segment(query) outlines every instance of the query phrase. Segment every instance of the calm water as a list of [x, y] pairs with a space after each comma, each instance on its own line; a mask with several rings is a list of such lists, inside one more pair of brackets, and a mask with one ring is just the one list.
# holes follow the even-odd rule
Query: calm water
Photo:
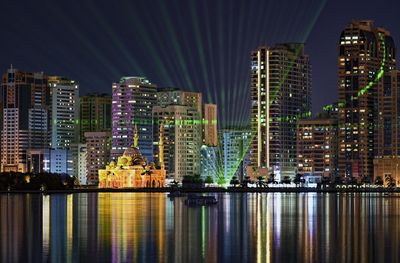
[[33, 194], [21, 195], [0, 195], [0, 262], [89, 262], [285, 262], [400, 262], [400, 195], [386, 196], [379, 194], [287, 194], [281, 193], [215, 194], [219, 201], [218, 206], [189, 208], [183, 204], [184, 198], [176, 198], [173, 202], [163, 193], [82, 193], [67, 195], [63, 194], [46, 196]]

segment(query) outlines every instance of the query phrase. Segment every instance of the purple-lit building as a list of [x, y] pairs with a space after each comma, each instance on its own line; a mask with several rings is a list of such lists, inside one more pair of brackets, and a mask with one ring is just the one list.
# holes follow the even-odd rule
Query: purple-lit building
[[157, 91], [157, 86], [149, 82], [146, 78], [140, 77], [122, 77], [118, 83], [113, 83], [112, 88], [112, 148], [111, 153], [112, 159], [122, 155], [125, 149], [133, 144], [134, 131], [135, 125], [137, 126], [139, 139], [139, 148], [142, 154], [148, 161], [152, 161], [152, 145], [153, 141], [152, 110], [157, 101], [156, 95]]

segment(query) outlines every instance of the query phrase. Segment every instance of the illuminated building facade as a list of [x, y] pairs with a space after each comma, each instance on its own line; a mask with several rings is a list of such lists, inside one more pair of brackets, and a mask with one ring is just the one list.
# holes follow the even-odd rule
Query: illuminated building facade
[[187, 91], [183, 91], [176, 88], [164, 88], [158, 90], [157, 95], [157, 106], [164, 107], [170, 105], [182, 105], [190, 107], [196, 110], [199, 114], [200, 120], [202, 116], [202, 94], [199, 92]]
[[50, 172], [49, 151], [49, 149], [28, 149], [27, 152], [27, 171], [30, 172], [35, 173]]
[[217, 124], [217, 105], [215, 104], [204, 104], [203, 125], [203, 144], [207, 145], [208, 146], [217, 146], [218, 141]]
[[[235, 176], [242, 180], [246, 173], [246, 165], [244, 165], [246, 155], [251, 141], [251, 132], [246, 130], [238, 129], [229, 129], [221, 130], [219, 137], [221, 141], [221, 149], [220, 153], [222, 161], [222, 167], [223, 177], [225, 182], [229, 183], [233, 176]], [[218, 176], [221, 178], [221, 175]]]
[[44, 149], [49, 147], [49, 122], [50, 92], [48, 82], [48, 77], [43, 73], [24, 72], [11, 67], [2, 77], [2, 100], [3, 110], [1, 146], [1, 171], [5, 172], [9, 171], [24, 172], [28, 172], [27, 161], [27, 149]]
[[42, 173], [44, 172], [61, 174], [68, 175], [73, 175], [73, 168], [74, 170], [72, 151], [68, 149], [62, 149], [47, 148], [43, 149], [29, 149], [26, 151], [27, 155], [27, 172], [38, 173]]
[[216, 146], [212, 146], [202, 145], [200, 151], [200, 174], [203, 179], [205, 179], [209, 177], [213, 178], [213, 182], [217, 182], [218, 178], [218, 176], [221, 172], [220, 167], [220, 162], [219, 158], [218, 147]]
[[[158, 134], [157, 127], [163, 126], [164, 132], [163, 138], [164, 150], [165, 153], [164, 158], [165, 169], [168, 177], [180, 181], [187, 175], [188, 176], [200, 175], [200, 149], [202, 140], [201, 137], [202, 132], [200, 123], [201, 121], [199, 113], [196, 109], [189, 106], [177, 105], [171, 105], [167, 106], [156, 106], [153, 108], [154, 130], [154, 141], [157, 142]], [[157, 143], [154, 143], [154, 160], [158, 160]]]
[[50, 164], [50, 172], [53, 173], [62, 174], [66, 174], [72, 176], [73, 174], [73, 163], [72, 154], [71, 150], [67, 149], [55, 149], [51, 148], [53, 149], [49, 149], [49, 157], [50, 157], [48, 161]]
[[109, 132], [86, 132], [84, 135], [86, 139], [86, 152], [87, 175], [87, 184], [93, 184], [98, 185], [98, 170], [104, 169], [106, 165], [110, 159], [111, 133]]
[[384, 72], [388, 72], [395, 68], [395, 48], [393, 40], [388, 31], [382, 28], [375, 28], [372, 21], [354, 21], [342, 31], [340, 38], [338, 63], [339, 75], [339, 159], [338, 163], [340, 176], [345, 177], [353, 177], [360, 179], [363, 177], [372, 178], [373, 172], [374, 144], [374, 139], [375, 122], [378, 116], [376, 107], [377, 99], [377, 83]]
[[50, 87], [51, 105], [51, 147], [57, 149], [69, 149], [72, 143], [76, 143], [78, 138], [78, 129], [79, 109], [78, 105], [79, 101], [79, 86], [74, 80], [70, 80], [66, 78], [57, 76], [49, 76], [48, 81]]
[[81, 143], [76, 145], [77, 149], [76, 150], [77, 157], [73, 160], [76, 162], [76, 166], [74, 166], [74, 169], [76, 169], [76, 174], [73, 174], [78, 178], [80, 185], [84, 185], [89, 184], [87, 176], [87, 154], [88, 156], [87, 148], [86, 144], [81, 144]]
[[392, 177], [398, 186], [400, 185], [400, 172], [399, 168], [400, 162], [400, 132], [399, 128], [400, 122], [400, 70], [393, 70], [393, 71], [386, 73], [378, 83], [378, 117], [375, 128], [375, 157], [373, 162], [374, 168], [374, 180], [379, 176], [385, 181], [387, 181], [388, 176]]
[[79, 105], [80, 109], [79, 127], [80, 137], [80, 142], [83, 143], [85, 142], [85, 132], [102, 132], [111, 131], [111, 105], [112, 99], [110, 95], [104, 94], [99, 94], [93, 93], [85, 96], [81, 96]]
[[112, 148], [111, 152], [112, 158], [116, 158], [124, 153], [125, 148], [133, 143], [132, 142], [134, 127], [136, 125], [138, 129], [138, 135], [140, 140], [139, 146], [143, 155], [147, 160], [151, 160], [152, 156], [153, 138], [152, 109], [157, 101], [156, 95], [157, 89], [156, 85], [150, 83], [146, 78], [140, 77], [122, 77], [119, 83], [113, 83], [112, 88]]
[[296, 166], [296, 124], [298, 119], [309, 117], [311, 107], [311, 67], [309, 57], [304, 51], [304, 44], [295, 43], [279, 44], [273, 47], [261, 47], [251, 52], [251, 127], [253, 135], [249, 158], [250, 165], [259, 170], [258, 174], [268, 177], [268, 171], [273, 172], [278, 179], [284, 176], [294, 177]]
[[298, 173], [304, 175], [317, 175], [327, 177], [335, 177], [337, 174], [337, 122], [335, 119], [321, 118], [316, 118], [310, 119], [299, 120], [297, 131], [297, 157]]
[[118, 157], [117, 164], [113, 161], [103, 169], [99, 169], [99, 188], [120, 188], [131, 187], [135, 188], [146, 187], [164, 187], [165, 185], [166, 173], [163, 160], [164, 155], [163, 148], [163, 130], [160, 129], [159, 139], [158, 160], [158, 166], [153, 162], [147, 164], [138, 147], [139, 145], [139, 137], [137, 128], [135, 128], [134, 133], [133, 145], [125, 149], [124, 153]]

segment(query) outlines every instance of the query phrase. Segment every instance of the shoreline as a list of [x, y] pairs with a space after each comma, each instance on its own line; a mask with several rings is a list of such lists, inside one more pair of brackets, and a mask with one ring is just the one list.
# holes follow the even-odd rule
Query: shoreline
[[43, 191], [39, 190], [20, 190], [0, 191], [0, 194], [62, 194], [85, 193], [166, 193], [177, 190], [183, 193], [400, 193], [400, 188], [391, 189], [382, 187], [383, 188], [324, 188], [320, 189], [299, 187], [295, 188], [276, 187], [272, 188], [225, 188], [210, 187], [202, 188], [174, 188], [167, 187], [163, 188], [123, 188], [119, 189], [105, 188], [100, 189], [96, 188], [83, 188], [59, 190], [47, 190]]

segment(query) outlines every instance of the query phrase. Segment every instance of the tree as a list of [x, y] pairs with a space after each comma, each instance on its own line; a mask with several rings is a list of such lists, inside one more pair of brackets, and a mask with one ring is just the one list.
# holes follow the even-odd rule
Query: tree
[[288, 176], [284, 176], [282, 180], [282, 183], [285, 184], [290, 184], [291, 182], [291, 178]]
[[376, 184], [374, 185], [381, 186], [383, 185], [383, 180], [381, 176], [377, 176], [374, 183]]
[[304, 177], [300, 174], [296, 174], [294, 179], [293, 181], [295, 184], [297, 188], [302, 182], [302, 177]]
[[264, 185], [264, 177], [262, 176], [258, 176], [257, 179], [258, 180], [257, 183], [258, 187], [264, 187], [265, 183]]
[[323, 176], [321, 180], [323, 186], [325, 187], [329, 185], [331, 180], [332, 179], [328, 176]]
[[386, 187], [387, 186], [389, 188], [394, 188], [396, 185], [394, 178], [390, 175], [392, 174], [385, 174]]
[[174, 179], [170, 184], [171, 187], [174, 188], [178, 187], [179, 183], [179, 182]]
[[268, 180], [268, 185], [269, 183], [276, 184], [277, 184], [276, 180], [275, 179], [275, 174], [274, 173], [270, 173]]
[[208, 184], [212, 184], [214, 182], [212, 176], [207, 176], [205, 180], [205, 183]]

